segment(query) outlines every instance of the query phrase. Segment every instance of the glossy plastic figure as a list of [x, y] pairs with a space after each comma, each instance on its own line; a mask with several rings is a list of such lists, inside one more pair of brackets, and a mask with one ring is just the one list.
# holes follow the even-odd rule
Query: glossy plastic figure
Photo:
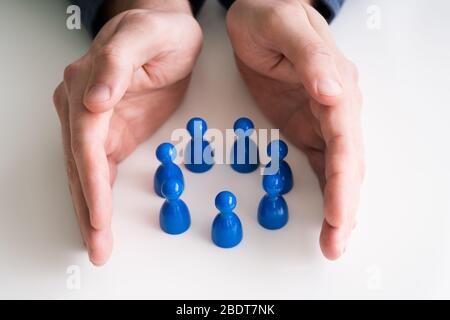
[[183, 191], [183, 186], [179, 180], [173, 179], [169, 179], [162, 184], [162, 193], [166, 199], [160, 210], [160, 217], [159, 215], [160, 226], [163, 231], [169, 234], [180, 234], [186, 231], [190, 226], [191, 221], [190, 217], [190, 213], [188, 208], [184, 201], [179, 198]]
[[283, 182], [279, 174], [273, 175], [263, 175], [263, 188], [267, 194], [260, 201], [257, 215], [259, 224], [267, 229], [273, 230], [282, 228], [288, 221], [288, 207], [284, 198], [280, 193], [283, 188]]
[[232, 211], [236, 206], [236, 199], [233, 193], [227, 191], [223, 191], [218, 194], [215, 199], [215, 205], [219, 212], [215, 218], [212, 225], [212, 241], [218, 246], [222, 248], [231, 248], [237, 245], [241, 242], [243, 236], [242, 227], [239, 217]]
[[184, 188], [184, 180], [183, 175], [181, 170], [173, 161], [176, 156], [176, 149], [172, 144], [168, 143], [164, 143], [159, 145], [156, 151], [156, 155], [157, 159], [161, 162], [161, 164], [156, 171], [154, 178], [154, 188], [155, 192], [158, 196], [163, 197], [161, 190], [162, 185], [166, 180], [171, 179], [178, 179]]
[[191, 139], [188, 144], [186, 148], [185, 159], [185, 164], [186, 168], [192, 172], [198, 173], [202, 173], [207, 171], [213, 167], [214, 163], [214, 153], [208, 141], [204, 140], [204, 136], [207, 130], [207, 123], [202, 119], [197, 117], [191, 119], [187, 124], [186, 128], [190, 135], [191, 135]]
[[292, 171], [288, 163], [284, 159], [288, 153], [288, 146], [284, 141], [280, 140], [274, 140], [268, 145], [267, 149], [267, 153], [270, 158], [271, 156], [271, 160], [266, 167], [266, 171], [270, 170], [269, 167], [278, 163], [278, 172], [274, 172], [273, 174], [278, 173], [281, 177], [284, 186], [280, 194], [285, 194], [289, 192], [293, 187], [293, 176]]
[[242, 117], [237, 120], [234, 124], [234, 130], [237, 136], [237, 138], [233, 145], [231, 157], [231, 165], [234, 170], [241, 173], [249, 173], [254, 171], [258, 168], [259, 164], [259, 154], [258, 149], [256, 144], [250, 137], [254, 129], [253, 123], [249, 118]]

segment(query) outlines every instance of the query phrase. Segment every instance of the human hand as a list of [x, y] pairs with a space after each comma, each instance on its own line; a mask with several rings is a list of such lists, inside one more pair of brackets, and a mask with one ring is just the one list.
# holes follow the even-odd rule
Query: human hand
[[344, 57], [335, 45], [330, 33], [327, 22], [311, 5], [311, 1], [301, 0], [237, 0], [230, 9], [227, 15], [227, 28], [234, 50], [237, 64], [245, 82], [258, 105], [275, 126], [281, 130], [293, 144], [299, 147], [307, 156], [312, 167], [317, 175], [324, 194], [324, 219], [320, 239], [320, 243], [323, 254], [330, 260], [337, 259], [345, 250], [350, 234], [354, 227], [359, 198], [360, 189], [364, 173], [363, 148], [360, 114], [362, 99], [358, 84], [358, 77], [356, 67]]
[[[108, 259], [112, 249], [111, 219], [112, 211], [112, 198], [111, 189], [115, 178], [118, 163], [130, 154], [137, 146], [151, 135], [170, 115], [179, 104], [185, 93], [194, 64], [201, 48], [202, 34], [199, 26], [192, 16], [187, 1], [136, 1], [139, 5], [115, 15], [100, 31], [88, 52], [65, 69], [64, 80], [55, 90], [54, 101], [61, 125], [69, 186], [75, 210], [91, 262], [96, 265], [103, 265]], [[158, 6], [144, 6], [157, 2]], [[121, 6], [131, 1], [120, 1]]]

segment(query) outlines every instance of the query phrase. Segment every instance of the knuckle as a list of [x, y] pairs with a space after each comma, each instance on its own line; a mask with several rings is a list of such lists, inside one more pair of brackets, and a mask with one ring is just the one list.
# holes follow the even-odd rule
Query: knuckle
[[300, 50], [302, 54], [300, 55], [307, 57], [313, 57], [322, 56], [330, 58], [331, 57], [331, 53], [330, 52], [323, 43], [316, 41], [309, 41]]
[[64, 70], [64, 81], [68, 83], [70, 83], [71, 79], [73, 79], [76, 75], [78, 73], [79, 67], [77, 62], [76, 62], [69, 64]]
[[291, 14], [292, 12], [292, 5], [285, 3], [276, 3], [278, 4], [271, 5], [266, 8], [262, 12], [269, 22], [275, 23], [279, 23], [285, 20], [287, 15]]
[[95, 59], [94, 57], [95, 62], [101, 62], [106, 64], [107, 65], [114, 66], [123, 64], [125, 54], [124, 53], [123, 49], [117, 46], [117, 45], [108, 44], [103, 47], [99, 49], [95, 55]]
[[352, 146], [351, 140], [346, 136], [342, 134], [334, 134], [330, 139], [328, 143], [334, 147], [335, 152], [340, 154], [349, 152], [353, 151], [352, 148], [353, 144]]
[[292, 4], [284, 3], [277, 3], [270, 5], [266, 6], [260, 9], [257, 13], [260, 19], [257, 19], [263, 23], [262, 28], [262, 32], [270, 36], [274, 31], [279, 29], [280, 25], [285, 25], [286, 17], [290, 15], [295, 9]]

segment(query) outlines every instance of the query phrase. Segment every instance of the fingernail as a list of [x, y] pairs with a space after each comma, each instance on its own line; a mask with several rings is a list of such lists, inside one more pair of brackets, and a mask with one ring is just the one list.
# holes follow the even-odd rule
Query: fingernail
[[111, 92], [109, 87], [105, 85], [101, 84], [98, 84], [91, 86], [87, 94], [86, 99], [90, 102], [103, 102], [109, 100], [111, 96]]
[[319, 93], [320, 94], [330, 96], [336, 96], [341, 94], [343, 90], [342, 86], [336, 81], [332, 79], [322, 79], [318, 81], [317, 85], [317, 89]]

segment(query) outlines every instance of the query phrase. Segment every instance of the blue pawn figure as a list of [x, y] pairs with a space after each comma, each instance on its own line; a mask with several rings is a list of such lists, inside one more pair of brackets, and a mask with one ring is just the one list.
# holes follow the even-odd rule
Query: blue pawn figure
[[204, 135], [207, 130], [207, 123], [202, 119], [197, 117], [191, 119], [187, 124], [186, 128], [191, 136], [191, 139], [186, 148], [185, 159], [185, 165], [187, 169], [193, 172], [198, 173], [202, 173], [208, 171], [213, 166], [214, 162], [214, 153], [208, 141], [204, 140]]
[[[277, 170], [270, 174], [279, 174], [282, 180], [284, 186], [280, 194], [285, 194], [289, 192], [293, 187], [293, 176], [292, 171], [288, 163], [284, 159], [288, 153], [288, 146], [284, 141], [280, 140], [274, 140], [268, 145], [267, 149], [267, 153], [270, 158], [271, 156], [271, 161], [267, 164], [266, 168], [266, 172], [269, 172], [269, 170]], [[278, 164], [278, 169], [276, 165], [276, 164]]]
[[247, 118], [243, 117], [237, 120], [234, 124], [234, 130], [237, 136], [237, 138], [233, 145], [232, 154], [232, 158], [231, 165], [234, 170], [241, 173], [249, 173], [254, 171], [258, 168], [259, 164], [259, 154], [257, 146], [255, 142], [249, 138], [253, 131], [254, 126], [251, 120]]
[[156, 171], [154, 178], [154, 188], [155, 192], [158, 196], [163, 197], [161, 190], [163, 184], [166, 180], [171, 179], [178, 179], [184, 188], [184, 180], [183, 175], [181, 170], [173, 161], [176, 156], [176, 149], [172, 144], [168, 143], [164, 143], [159, 145], [156, 151], [156, 155], [157, 159], [161, 162], [161, 164]]
[[263, 180], [263, 188], [267, 194], [260, 201], [258, 208], [258, 221], [260, 225], [267, 229], [273, 230], [281, 228], [288, 222], [288, 208], [285, 200], [280, 193], [283, 188], [283, 181], [279, 175], [275, 174], [276, 175], [264, 175]]
[[223, 191], [218, 194], [215, 199], [215, 206], [220, 211], [215, 218], [212, 225], [212, 231], [211, 233], [213, 242], [218, 246], [224, 248], [231, 248], [239, 244], [243, 237], [242, 226], [239, 217], [232, 211], [236, 206], [236, 199], [233, 193], [227, 191]]
[[162, 192], [166, 200], [163, 204], [160, 210], [160, 217], [159, 215], [160, 226], [163, 231], [169, 234], [180, 234], [186, 231], [190, 226], [190, 214], [187, 206], [183, 200], [179, 199], [183, 191], [183, 185], [179, 180], [173, 179], [169, 179], [162, 184]]

